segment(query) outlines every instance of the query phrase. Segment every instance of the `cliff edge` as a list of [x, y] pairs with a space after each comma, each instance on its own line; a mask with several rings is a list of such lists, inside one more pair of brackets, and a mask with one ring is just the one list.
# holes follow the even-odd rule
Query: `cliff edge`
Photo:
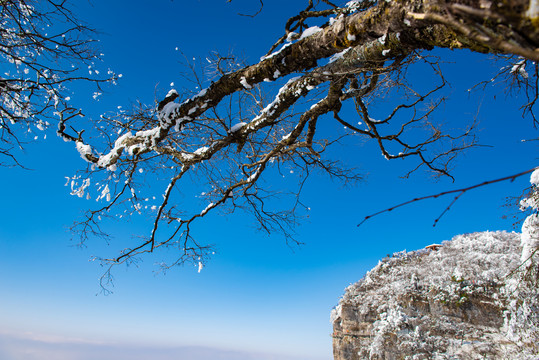
[[537, 359], [539, 352], [537, 277], [537, 270], [520, 271], [522, 247], [520, 234], [503, 232], [484, 232], [458, 236], [442, 245], [418, 251], [397, 253], [383, 260], [361, 280], [347, 288], [344, 295], [332, 312], [334, 360], [381, 359], [387, 360], [400, 359]]

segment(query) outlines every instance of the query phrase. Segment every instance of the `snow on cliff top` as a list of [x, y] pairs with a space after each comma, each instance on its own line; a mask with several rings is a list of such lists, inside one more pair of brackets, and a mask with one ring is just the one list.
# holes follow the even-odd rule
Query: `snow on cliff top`
[[[438, 251], [434, 251], [425, 249], [416, 251], [395, 253], [392, 257], [380, 261], [378, 265], [366, 274], [364, 278], [357, 283], [348, 287], [341, 301], [365, 303], [373, 303], [389, 296], [401, 294], [405, 292], [412, 286], [420, 285], [429, 288], [434, 288], [444, 293], [450, 293], [456, 281], [465, 280], [473, 282], [475, 285], [484, 283], [501, 282], [519, 265], [520, 253], [520, 234], [504, 232], [481, 232], [457, 236], [450, 241], [444, 241]], [[367, 292], [372, 299], [365, 299]]]

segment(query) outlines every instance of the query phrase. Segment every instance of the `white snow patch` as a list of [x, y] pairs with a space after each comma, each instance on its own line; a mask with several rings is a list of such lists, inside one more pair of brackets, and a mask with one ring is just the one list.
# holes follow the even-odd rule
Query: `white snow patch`
[[192, 108], [188, 111], [188, 115], [191, 115], [197, 111], [198, 107], [199, 106], [196, 106]]
[[513, 65], [510, 72], [515, 74], [519, 74], [521, 76], [525, 79], [527, 79], [529, 76], [525, 68], [526, 62], [525, 58], [524, 60], [523, 58], [522, 60]]
[[[158, 135], [159, 133], [160, 127], [155, 127], [147, 130], [139, 131], [135, 134], [138, 137], [154, 137]], [[174, 104], [176, 103], [172, 103], [170, 104]], [[167, 105], [169, 105], [168, 103]], [[176, 105], [178, 105], [177, 103]]]
[[319, 27], [317, 26], [313, 26], [309, 28], [303, 31], [303, 32], [298, 40], [301, 40], [305, 38], [313, 35], [323, 30]]
[[340, 52], [335, 54], [330, 58], [329, 63], [332, 63], [342, 58], [347, 52], [351, 50], [351, 48], [348, 48]]
[[539, 168], [536, 168], [532, 173], [530, 177], [530, 183], [533, 185], [539, 186]]
[[199, 156], [201, 155], [208, 150], [209, 150], [209, 147], [205, 146], [201, 147], [195, 150], [194, 153], [195, 155], [199, 155]]
[[364, 1], [359, 1], [355, 0], [357, 1], [351, 1], [347, 2], [345, 8], [347, 8], [348, 12], [351, 13], [352, 13], [360, 9], [363, 2]]
[[245, 89], [251, 89], [252, 87], [247, 81], [245, 77], [241, 77], [240, 82]]
[[293, 32], [289, 32], [289, 34], [287, 36], [287, 41], [290, 42], [294, 40], [298, 35], [297, 33], [292, 31]]
[[[165, 97], [166, 98], [170, 97], [174, 95], [179, 95], [177, 91], [174, 89], [173, 89], [169, 90], [169, 91]], [[171, 86], [175, 85], [173, 84], [175, 83], [171, 83]]]
[[199, 214], [202, 216], [204, 216], [214, 205], [214, 203], [212, 202]]
[[173, 115], [177, 112], [181, 106], [181, 105], [175, 102], [171, 102], [167, 104], [166, 104], [160, 112], [159, 115], [160, 121], [163, 123], [167, 123], [171, 120]]
[[525, 262], [529, 260], [534, 252], [539, 248], [539, 218], [538, 214], [532, 214], [527, 217], [524, 222], [522, 226], [522, 230], [521, 243], [522, 247], [521, 262]]
[[107, 202], [110, 202], [111, 198], [110, 190], [108, 186], [108, 184], [106, 184], [101, 193], [96, 199], [96, 201], [98, 201], [103, 198], [105, 198]]
[[235, 125], [231, 127], [230, 132], [230, 133], [234, 133], [241, 129], [242, 127], [246, 125], [246, 123], [245, 122], [241, 122], [237, 124], [235, 124]]
[[[286, 48], [291, 45], [293, 44], [291, 43], [285, 43], [281, 48], [271, 54], [266, 56], [262, 56], [260, 59], [260, 61], [264, 61], [265, 60], [273, 57], [277, 55], [283, 51]], [[283, 66], [284, 64], [284, 57], [283, 59]]]
[[207, 88], [203, 89], [195, 96], [195, 98], [204, 96], [207, 92]]
[[86, 155], [92, 155], [92, 150], [91, 146], [83, 143], [79, 141], [77, 141], [76, 144], [76, 148], [81, 156], [81, 158], [85, 160], [86, 161], [88, 161]]

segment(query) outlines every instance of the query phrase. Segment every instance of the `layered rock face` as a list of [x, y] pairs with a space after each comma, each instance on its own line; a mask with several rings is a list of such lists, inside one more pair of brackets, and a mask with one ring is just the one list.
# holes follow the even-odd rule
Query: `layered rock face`
[[[451, 241], [446, 242], [437, 250], [425, 250], [398, 253], [382, 261], [359, 282], [348, 287], [338, 306], [332, 311], [334, 360], [383, 359], [387, 360], [406, 359], [420, 360], [435, 359], [537, 359], [537, 341], [527, 334], [523, 337], [516, 333], [523, 323], [530, 322], [530, 327], [526, 331], [537, 328], [537, 317], [526, 313], [535, 309], [518, 300], [519, 291], [523, 291], [521, 282], [516, 280], [514, 274], [520, 263], [520, 234], [501, 232], [485, 232], [458, 236]], [[531, 295], [537, 299], [537, 289], [533, 288]]]

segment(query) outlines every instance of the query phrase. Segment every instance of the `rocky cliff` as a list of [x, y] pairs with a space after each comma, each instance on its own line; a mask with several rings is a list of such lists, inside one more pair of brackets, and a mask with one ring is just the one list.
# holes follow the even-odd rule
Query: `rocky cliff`
[[539, 303], [536, 286], [529, 286], [529, 272], [514, 271], [520, 266], [521, 251], [519, 234], [502, 232], [485, 232], [458, 236], [437, 249], [397, 253], [383, 260], [360, 281], [348, 287], [337, 307], [332, 311], [334, 360], [382, 359], [538, 359], [539, 350], [537, 344]]

